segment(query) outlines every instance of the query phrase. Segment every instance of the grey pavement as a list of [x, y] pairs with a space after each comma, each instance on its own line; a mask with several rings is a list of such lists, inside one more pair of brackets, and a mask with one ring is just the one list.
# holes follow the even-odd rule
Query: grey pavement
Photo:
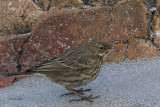
[[67, 90], [59, 87], [47, 80], [41, 77], [35, 76], [30, 77], [17, 82], [5, 88], [0, 89], [0, 107], [91, 107], [146, 107], [160, 107], [160, 59], [153, 59], [150, 61], [145, 61], [144, 59], [136, 62], [132, 62], [127, 60], [119, 63], [120, 64], [114, 63], [106, 63], [101, 70], [100, 74], [95, 81], [83, 87], [84, 89], [91, 88], [91, 91], [84, 94], [89, 95], [91, 94], [96, 95], [100, 95], [101, 97], [93, 100], [95, 101], [92, 103], [84, 101], [78, 102], [70, 102], [71, 99], [76, 99], [79, 97], [74, 95], [59, 97], [61, 95], [68, 92]]

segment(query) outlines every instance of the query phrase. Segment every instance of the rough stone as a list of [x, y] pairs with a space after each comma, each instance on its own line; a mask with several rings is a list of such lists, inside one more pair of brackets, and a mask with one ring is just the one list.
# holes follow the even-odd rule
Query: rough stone
[[85, 6], [89, 5], [90, 7], [101, 6], [112, 6], [112, 7], [118, 3], [118, 2], [122, 0], [104, 0], [106, 1], [102, 0], [62, 0], [58, 1], [54, 0], [32, 0], [35, 4], [43, 10], [45, 11], [50, 10], [58, 9], [67, 8], [77, 8], [84, 9]]
[[13, 83], [15, 79], [15, 77], [6, 77], [6, 78], [2, 75], [4, 74], [0, 74], [0, 88], [6, 87], [7, 86]]
[[[24, 35], [17, 35], [1, 36], [0, 39], [0, 73], [12, 72], [16, 72], [21, 71], [21, 66], [19, 62], [20, 56], [22, 50], [22, 46], [25, 41], [25, 39], [26, 41], [29, 35], [27, 34]], [[14, 77], [10, 77], [6, 79], [3, 75], [0, 75], [0, 87], [6, 86], [7, 84], [9, 85], [12, 81], [13, 83]]]
[[35, 25], [35, 24], [42, 13], [42, 12], [32, 1], [28, 0], [1, 0], [0, 3], [0, 13], [1, 11], [0, 18], [0, 35], [5, 35], [16, 34], [30, 32], [33, 28]]
[[[147, 34], [148, 26], [147, 15], [149, 15], [149, 13], [147, 9], [143, 3], [142, 2], [132, 1], [124, 0], [126, 1], [121, 2], [114, 7], [115, 8], [105, 7], [98, 7], [82, 10], [77, 10], [79, 9], [73, 10], [64, 10], [56, 12], [51, 12], [47, 14], [49, 15], [44, 15], [44, 20], [37, 25], [40, 27], [35, 27], [37, 28], [33, 30], [36, 31], [38, 35], [44, 35], [44, 33], [38, 33], [41, 32], [45, 32], [45, 35], [54, 35], [59, 32], [62, 36], [62, 32], [67, 35], [66, 36], [70, 37], [73, 35], [81, 35], [87, 38], [88, 37], [92, 35], [92, 37], [95, 33], [99, 35], [97, 38], [104, 37], [106, 37], [108, 42], [119, 41], [124, 41], [130, 38], [135, 37], [139, 37], [144, 38]], [[62, 31], [60, 32], [59, 29], [62, 29]]]
[[137, 61], [138, 59], [145, 58], [148, 60], [150, 60], [152, 58], [160, 57], [160, 51], [156, 48], [158, 47], [155, 47], [151, 41], [147, 40], [147, 41], [136, 38], [132, 39], [130, 39], [129, 42], [128, 47], [128, 51], [127, 55], [129, 59], [133, 61]]
[[[0, 67], [1, 71], [10, 72], [8, 71], [13, 72], [15, 72], [11, 70], [16, 70], [17, 63], [19, 51], [21, 46], [20, 45], [16, 47], [17, 38], [16, 35], [9, 35], [11, 36], [0, 37], [0, 61], [1, 65]], [[20, 41], [17, 42], [21, 42], [22, 45], [21, 39]], [[8, 65], [9, 63], [9, 67]]]
[[60, 9], [65, 8], [69, 8], [76, 7], [83, 4], [84, 3], [80, 0], [33, 0], [34, 4], [35, 2], [37, 6], [41, 8], [41, 9], [45, 11], [49, 10]]
[[112, 18], [112, 28], [110, 34], [113, 37], [109, 38], [112, 41], [122, 41], [127, 40], [133, 37], [136, 37], [145, 38], [147, 34], [148, 30], [148, 23], [149, 23], [148, 19], [150, 15], [150, 14], [147, 9], [145, 4], [140, 0], [125, 0], [118, 2], [118, 4], [114, 6], [113, 10], [113, 14], [111, 14]]
[[85, 5], [96, 6], [109, 6], [114, 7], [119, 1], [123, 1], [121, 0], [82, 0]]
[[[121, 0], [102, 0], [102, 5], [109, 6], [110, 6], [114, 7], [119, 1], [123, 1]], [[105, 2], [104, 3], [104, 1], [105, 1]]]
[[44, 11], [45, 11], [49, 10], [50, 6], [50, 1], [53, 1], [51, 0], [32, 0], [36, 5]]

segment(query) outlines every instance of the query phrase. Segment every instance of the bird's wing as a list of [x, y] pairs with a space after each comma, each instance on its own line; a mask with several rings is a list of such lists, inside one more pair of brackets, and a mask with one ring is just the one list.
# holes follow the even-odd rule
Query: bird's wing
[[41, 71], [39, 72], [44, 71], [53, 71], [51, 72], [56, 71], [60, 71], [58, 72], [65, 71], [78, 70], [83, 69], [87, 69], [90, 67], [86, 65], [86, 64], [78, 62], [79, 61], [72, 60], [61, 58], [54, 58], [54, 59], [46, 61], [42, 63], [37, 66], [34, 67], [29, 70], [34, 71]]
[[96, 65], [98, 64], [101, 59], [94, 55], [90, 54], [82, 56], [78, 59], [77, 60], [78, 62], [84, 65], [86, 65], [91, 68], [92, 68]]

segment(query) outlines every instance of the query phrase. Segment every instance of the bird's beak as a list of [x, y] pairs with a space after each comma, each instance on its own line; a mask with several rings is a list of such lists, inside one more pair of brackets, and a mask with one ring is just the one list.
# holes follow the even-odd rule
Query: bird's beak
[[111, 52], [118, 52], [120, 51], [114, 48], [110, 48], [112, 49], [109, 49], [106, 51]]

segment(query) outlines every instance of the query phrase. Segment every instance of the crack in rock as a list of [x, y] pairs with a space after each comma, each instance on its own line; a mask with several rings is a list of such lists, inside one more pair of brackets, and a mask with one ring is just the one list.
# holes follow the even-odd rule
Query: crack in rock
[[[20, 59], [22, 54], [23, 54], [23, 51], [24, 51], [23, 47], [25, 43], [27, 43], [31, 35], [31, 34], [27, 35], [28, 37], [24, 39], [22, 45], [20, 46], [20, 51], [16, 53], [18, 53], [17, 66], [16, 66], [18, 70], [18, 72], [21, 72], [21, 68], [23, 67], [21, 66]], [[15, 40], [15, 43], [17, 42], [17, 39]], [[17, 49], [15, 48], [15, 49]], [[15, 51], [16, 51], [16, 50]]]

